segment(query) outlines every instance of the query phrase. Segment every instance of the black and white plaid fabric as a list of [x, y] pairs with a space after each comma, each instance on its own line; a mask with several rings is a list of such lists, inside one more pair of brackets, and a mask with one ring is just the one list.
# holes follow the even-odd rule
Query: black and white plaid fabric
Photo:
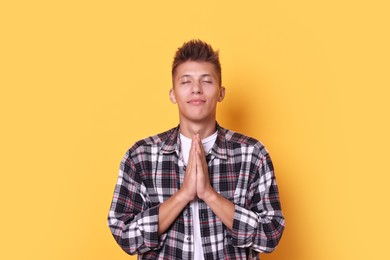
[[[285, 224], [281, 209], [278, 190], [270, 157], [264, 146], [259, 141], [223, 128], [217, 125], [218, 135], [216, 142], [207, 157], [210, 179], [214, 189], [235, 204], [235, 210], [233, 226], [233, 230], [228, 230], [218, 218], [202, 200], [199, 201], [199, 211], [202, 241], [205, 259], [260, 259], [259, 252], [271, 252], [277, 245], [282, 235]], [[194, 247], [193, 242], [193, 229], [192, 212], [189, 205], [184, 209], [169, 229], [162, 235], [158, 237], [158, 217], [159, 205], [179, 190], [184, 180], [185, 168], [182, 158], [180, 149], [179, 126], [166, 132], [138, 141], [126, 154], [121, 162], [119, 174], [108, 218], [108, 224], [114, 237], [123, 250], [130, 254], [139, 254], [139, 259], [192, 259]]]

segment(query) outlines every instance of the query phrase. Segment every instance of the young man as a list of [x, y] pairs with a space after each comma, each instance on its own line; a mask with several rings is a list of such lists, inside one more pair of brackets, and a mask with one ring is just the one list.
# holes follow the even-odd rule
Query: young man
[[269, 153], [259, 141], [223, 128], [216, 122], [216, 104], [224, 99], [225, 89], [221, 84], [221, 69], [218, 53], [207, 43], [193, 39], [178, 49], [174, 58], [172, 69], [173, 86], [169, 94], [171, 101], [178, 106], [180, 125], [171, 130], [139, 141], [127, 152], [121, 163], [118, 180], [108, 218], [108, 224], [114, 237], [123, 250], [130, 254], [138, 254], [141, 259], [260, 259], [259, 252], [270, 252], [274, 250], [282, 235], [284, 228], [284, 221], [279, 200], [278, 190]]

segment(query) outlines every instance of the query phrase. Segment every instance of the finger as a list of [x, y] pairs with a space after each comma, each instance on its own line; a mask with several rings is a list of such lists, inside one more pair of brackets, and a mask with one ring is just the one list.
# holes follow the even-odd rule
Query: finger
[[194, 144], [194, 149], [192, 155], [191, 155], [194, 167], [196, 170], [197, 159], [196, 161], [197, 149], [196, 144]]
[[193, 163], [193, 167], [194, 171], [196, 171], [197, 165], [197, 159], [196, 159], [198, 152], [199, 148], [198, 150], [198, 145], [194, 137], [193, 144], [193, 151], [191, 155], [192, 163]]
[[197, 139], [198, 141], [197, 135], [194, 135], [192, 141], [192, 146], [193, 146], [195, 151], [197, 151], [198, 142]]
[[192, 155], [191, 151], [188, 158], [188, 160], [186, 170], [186, 174], [188, 171], [188, 174], [191, 170], [193, 165]]
[[206, 165], [207, 165], [206, 158], [205, 150], [204, 149], [203, 145], [200, 139], [198, 137], [197, 147], [197, 151], [200, 157], [200, 162]]
[[195, 148], [195, 140], [194, 142], [195, 138], [193, 135], [192, 139], [190, 151], [190, 155], [192, 151], [193, 152]]
[[201, 155], [202, 155], [203, 147], [203, 143], [202, 145], [201, 141], [199, 137], [199, 134], [196, 134], [196, 146], [197, 152]]
[[199, 153], [196, 153], [195, 156], [196, 167], [197, 173], [198, 175], [202, 175], [203, 174], [203, 170], [202, 166], [201, 157]]
[[205, 156], [205, 151], [201, 140], [198, 134], [198, 141], [200, 153], [201, 157], [205, 157], [206, 155]]
[[192, 139], [192, 144], [191, 144], [194, 150], [194, 153], [197, 153], [198, 151], [198, 146], [197, 135], [194, 135]]
[[193, 158], [193, 154], [194, 154], [196, 149], [195, 146], [194, 138], [193, 136], [190, 149], [189, 153], [188, 162], [188, 167], [189, 167], [191, 163], [192, 165]]

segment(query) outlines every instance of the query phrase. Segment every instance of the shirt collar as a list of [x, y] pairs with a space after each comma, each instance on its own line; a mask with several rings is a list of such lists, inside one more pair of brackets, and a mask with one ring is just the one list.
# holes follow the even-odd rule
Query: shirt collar
[[180, 140], [179, 131], [180, 127], [179, 125], [176, 127], [167, 132], [168, 136], [166, 140], [163, 144], [160, 150], [160, 153], [167, 154], [172, 153], [179, 150], [178, 148], [180, 147]]
[[226, 129], [222, 128], [217, 122], [217, 125], [216, 125], [218, 133], [216, 141], [211, 151], [211, 154], [217, 158], [226, 160], [227, 158], [227, 147], [226, 134], [225, 136]]
[[[168, 136], [165, 142], [162, 146], [160, 150], [161, 153], [165, 154], [169, 154], [174, 152], [179, 153], [181, 144], [180, 137], [179, 132], [180, 134], [180, 125], [177, 126], [177, 127], [168, 132]], [[216, 157], [222, 159], [227, 159], [227, 143], [225, 135], [226, 129], [222, 128], [217, 122], [216, 126], [218, 134], [217, 137], [216, 141], [212, 149], [211, 150], [211, 154]]]

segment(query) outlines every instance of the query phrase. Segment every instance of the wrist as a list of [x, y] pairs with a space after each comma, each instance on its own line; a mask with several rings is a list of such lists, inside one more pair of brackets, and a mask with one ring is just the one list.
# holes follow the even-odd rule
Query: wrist
[[206, 204], [212, 203], [212, 202], [216, 200], [219, 195], [212, 187], [211, 188], [204, 192], [204, 193], [201, 198]]
[[176, 194], [175, 194], [178, 201], [182, 203], [187, 204], [194, 199], [186, 193], [183, 189], [179, 189], [181, 190], [178, 190]]

